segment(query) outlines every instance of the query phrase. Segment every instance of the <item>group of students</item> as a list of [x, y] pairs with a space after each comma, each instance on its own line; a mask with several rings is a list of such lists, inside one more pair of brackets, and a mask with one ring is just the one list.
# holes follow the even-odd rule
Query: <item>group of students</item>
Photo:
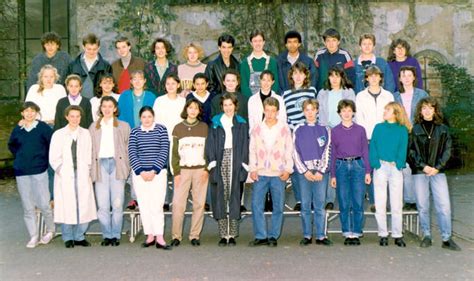
[[[291, 180], [296, 202], [294, 210], [301, 211], [303, 235], [300, 245], [314, 244], [329, 246], [333, 243], [325, 236], [325, 209], [332, 209], [337, 197], [345, 245], [359, 245], [363, 234], [365, 189], [369, 186], [369, 200], [377, 221], [380, 246], [388, 246], [387, 214], [387, 197], [390, 202], [392, 237], [396, 246], [405, 247], [402, 230], [402, 208], [418, 208], [423, 236], [421, 248], [432, 244], [430, 225], [430, 189], [433, 196], [444, 248], [460, 250], [451, 237], [451, 214], [447, 181], [443, 171], [450, 156], [451, 140], [437, 101], [420, 88], [419, 64], [409, 54], [409, 45], [403, 40], [395, 40], [390, 49], [393, 65], [374, 55], [375, 36], [367, 33], [360, 37], [361, 56], [354, 61], [348, 52], [339, 48], [340, 36], [336, 30], [328, 29], [323, 36], [326, 47], [318, 51], [314, 60], [300, 52], [301, 35], [293, 30], [285, 35], [286, 51], [275, 59], [264, 52], [265, 35], [256, 29], [249, 37], [253, 52], [240, 63], [232, 54], [235, 41], [229, 34], [218, 38], [219, 56], [207, 65], [200, 62], [204, 51], [195, 43], [188, 44], [183, 51], [187, 63], [177, 66], [166, 60], [172, 45], [163, 38], [156, 39], [150, 49], [157, 59], [147, 63], [131, 54], [129, 39], [121, 37], [115, 42], [119, 59], [110, 66], [99, 54], [100, 41], [93, 33], [85, 36], [83, 42], [84, 51], [65, 70], [58, 67], [60, 41], [55, 33], [46, 33], [42, 40], [44, 52], [33, 59], [32, 71], [40, 64], [37, 83], [31, 86], [21, 111], [22, 119], [14, 129], [9, 140], [9, 149], [15, 155], [14, 169], [24, 209], [24, 218], [31, 238], [26, 247], [49, 243], [54, 236], [56, 223], [61, 224], [62, 237], [67, 248], [91, 245], [84, 237], [90, 221], [99, 219], [105, 246], [119, 246], [123, 221], [124, 189], [127, 180], [132, 190], [132, 207], [139, 206], [146, 240], [141, 246], [168, 250], [180, 245], [188, 195], [192, 194], [192, 214], [189, 240], [193, 246], [199, 246], [208, 189], [213, 216], [218, 222], [219, 246], [235, 246], [238, 233], [244, 183], [252, 183], [252, 216], [255, 239], [248, 246], [276, 246], [282, 230], [286, 181]], [[172, 202], [171, 243], [164, 240], [164, 209], [168, 208]], [[40, 238], [36, 224], [35, 207], [40, 209], [45, 219], [47, 233]], [[271, 228], [267, 229], [264, 212], [268, 192], [271, 196]], [[59, 83], [60, 73], [66, 73], [65, 88]], [[54, 189], [48, 188], [48, 179], [54, 179]], [[167, 191], [169, 180], [173, 183], [172, 193]], [[50, 202], [54, 197], [54, 213]]]

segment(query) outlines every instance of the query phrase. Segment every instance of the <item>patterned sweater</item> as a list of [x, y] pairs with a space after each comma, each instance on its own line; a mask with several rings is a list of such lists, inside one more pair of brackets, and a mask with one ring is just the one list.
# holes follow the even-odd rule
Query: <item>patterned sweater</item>
[[171, 162], [174, 173], [174, 175], [179, 175], [182, 168], [189, 169], [194, 169], [203, 168], [207, 165], [205, 157], [205, 144], [208, 133], [208, 125], [200, 120], [190, 125], [185, 119], [184, 121], [176, 125], [173, 131], [173, 149]]

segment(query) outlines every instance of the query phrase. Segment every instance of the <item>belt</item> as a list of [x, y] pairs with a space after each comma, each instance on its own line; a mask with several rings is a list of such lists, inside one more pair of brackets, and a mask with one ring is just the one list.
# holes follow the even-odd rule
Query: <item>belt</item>
[[344, 158], [337, 158], [337, 160], [348, 161], [352, 161], [359, 160], [362, 158], [360, 157], [348, 157]]

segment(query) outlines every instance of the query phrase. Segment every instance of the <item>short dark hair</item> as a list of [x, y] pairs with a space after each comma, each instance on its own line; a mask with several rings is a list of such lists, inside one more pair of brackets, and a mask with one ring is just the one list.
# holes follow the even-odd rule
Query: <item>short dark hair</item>
[[121, 42], [125, 42], [128, 46], [131, 46], [130, 39], [129, 41], [128, 37], [124, 36], [120, 36], [115, 40], [114, 44], [116, 48], [117, 47], [117, 43]]
[[380, 85], [383, 85], [384, 78], [384, 74], [380, 69], [380, 68], [375, 65], [371, 65], [366, 69], [365, 74], [365, 79], [366, 79], [370, 76], [374, 74], [378, 74], [381, 78]]
[[274, 82], [275, 79], [274, 74], [269, 70], [268, 69], [263, 71], [262, 71], [259, 77], [261, 81], [261, 78], [262, 80], [265, 75], [269, 75]]
[[99, 79], [97, 85], [95, 89], [95, 96], [99, 98], [101, 98], [103, 94], [103, 91], [100, 85], [101, 84], [103, 80], [110, 79], [114, 83], [114, 87], [112, 88], [112, 92], [117, 93], [118, 91], [117, 84], [112, 74], [108, 73], [104, 73], [99, 76]]
[[35, 103], [31, 101], [27, 101], [23, 103], [20, 109], [20, 112], [22, 112], [27, 109], [29, 108], [37, 112], [38, 113], [40, 113], [40, 107]]
[[199, 72], [200, 73], [196, 73], [193, 78], [193, 82], [194, 84], [196, 80], [199, 79], [204, 79], [206, 82], [207, 84], [209, 81], [209, 79], [205, 73]]
[[157, 43], [163, 43], [165, 47], [167, 55], [169, 55], [172, 51], [173, 48], [171, 44], [167, 39], [159, 37], [160, 38], [156, 38], [151, 45], [150, 50], [153, 56], [154, 54], [155, 56], [155, 48]]
[[83, 115], [84, 117], [84, 112], [82, 108], [78, 105], [69, 105], [69, 106], [65, 108], [64, 112], [64, 116], [68, 116], [71, 111], [79, 111], [82, 118]]
[[341, 89], [344, 89], [353, 88], [352, 82], [348, 78], [343, 68], [337, 65], [334, 65], [329, 69], [327, 79], [324, 84], [324, 89], [328, 90], [332, 89], [329, 77], [334, 74], [340, 76], [341, 78]]
[[335, 38], [339, 41], [341, 40], [341, 36], [339, 32], [335, 29], [333, 28], [329, 28], [324, 32], [322, 36], [324, 41], [328, 38]]
[[220, 104], [222, 111], [223, 109], [223, 102], [226, 100], [231, 100], [235, 107], [235, 111], [236, 113], [239, 107], [239, 103], [236, 94], [232, 93], [226, 93], [222, 95], [221, 94], [220, 100]]
[[47, 43], [52, 42], [57, 44], [60, 50], [61, 46], [61, 39], [60, 35], [55, 32], [47, 32], [43, 34], [41, 38], [41, 44], [44, 51], [45, 51], [45, 49], [44, 45]]
[[235, 45], [235, 40], [233, 36], [228, 34], [222, 34], [218, 39], [218, 46], [220, 47], [223, 42], [230, 44], [233, 46]]
[[[176, 73], [171, 73], [166, 77], [165, 81], [165, 85], [166, 85], [166, 81], [169, 79], [171, 79], [178, 83], [177, 93], [179, 93], [181, 90], [181, 81], [179, 77]], [[166, 89], [166, 86], [165, 87]]]
[[142, 107], [139, 112], [139, 116], [141, 117], [143, 113], [148, 111], [149, 112], [154, 116], [155, 116], [155, 114], [153, 108], [150, 106], [145, 105], [145, 106]]
[[356, 106], [354, 101], [347, 99], [343, 99], [339, 101], [337, 108], [337, 113], [340, 114], [343, 108], [350, 107], [355, 114], [356, 110]]
[[240, 79], [241, 79], [239, 71], [236, 71], [238, 70], [231, 68], [227, 68], [229, 69], [225, 70], [224, 74], [222, 76], [222, 81], [224, 81], [226, 76], [229, 75], [235, 75], [237, 78], [238, 83], [240, 86]]
[[194, 103], [198, 106], [199, 112], [197, 119], [200, 120], [202, 119], [203, 110], [202, 105], [198, 100], [194, 98], [191, 98], [187, 100], [183, 109], [180, 116], [182, 119], [186, 120], [188, 116], [187, 112], [187, 108], [192, 104]]
[[252, 41], [252, 39], [258, 36], [261, 36], [264, 41], [265, 41], [265, 36], [263, 32], [264, 31], [262, 31], [258, 29], [255, 30], [251, 32], [249, 37], [249, 41]]
[[87, 44], [95, 45], [96, 43], [99, 47], [100, 45], [100, 40], [94, 33], [90, 33], [86, 35], [83, 38], [82, 43], [84, 47]]
[[286, 44], [289, 38], [290, 39], [297, 38], [300, 44], [302, 41], [301, 34], [299, 32], [292, 30], [293, 31], [289, 31], [285, 34], [284, 43]]

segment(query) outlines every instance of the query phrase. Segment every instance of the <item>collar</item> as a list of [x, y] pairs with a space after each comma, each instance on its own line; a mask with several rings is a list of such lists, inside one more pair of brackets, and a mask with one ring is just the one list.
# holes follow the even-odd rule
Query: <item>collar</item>
[[85, 55], [84, 51], [81, 55], [81, 59], [85, 61], [87, 61], [85, 60], [94, 62], [98, 61], [99, 57], [99, 55], [96, 56], [93, 60], [87, 60], [85, 56]]
[[35, 127], [39, 124], [38, 120], [34, 120], [31, 125], [27, 127], [26, 125], [21, 126], [21, 129], [23, 129], [28, 132], [29, 132], [35, 128], [37, 128]]
[[140, 129], [143, 131], [148, 132], [154, 129], [156, 125], [156, 124], [154, 121], [150, 129], [146, 129], [143, 125], [140, 125]]
[[259, 59], [263, 58], [267, 59], [268, 57], [268, 56], [263, 50], [263, 54], [260, 56], [259, 57], [255, 56], [253, 52], [250, 54], [249, 58], [250, 60], [255, 59]]
[[169, 62], [170, 61], [166, 60], [166, 64], [164, 66], [160, 66], [158, 63], [158, 60], [155, 60], [155, 65], [157, 69], [164, 67], [165, 67], [166, 70], [169, 66]]
[[[373, 64], [377, 63], [376, 62], [376, 58], [375, 53], [370, 60], [372, 63]], [[366, 61], [367, 60], [362, 60], [360, 55], [357, 60], [357, 63], [360, 65], [362, 65], [362, 61]]]

